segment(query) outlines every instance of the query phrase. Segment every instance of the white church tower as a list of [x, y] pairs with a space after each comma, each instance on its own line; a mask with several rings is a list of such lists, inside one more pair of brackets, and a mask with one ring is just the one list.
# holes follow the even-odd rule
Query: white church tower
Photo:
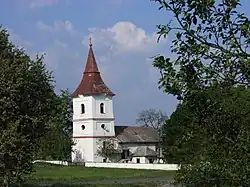
[[82, 79], [79, 85], [72, 95], [73, 97], [73, 139], [76, 144], [73, 148], [72, 157], [72, 162], [102, 162], [104, 161], [102, 157], [98, 156], [97, 152], [100, 142], [99, 140], [103, 138], [115, 137], [114, 122], [113, 103], [112, 98], [115, 94], [107, 87], [103, 81], [98, 68], [93, 51], [91, 41], [90, 39], [89, 51], [84, 73], [83, 74]]

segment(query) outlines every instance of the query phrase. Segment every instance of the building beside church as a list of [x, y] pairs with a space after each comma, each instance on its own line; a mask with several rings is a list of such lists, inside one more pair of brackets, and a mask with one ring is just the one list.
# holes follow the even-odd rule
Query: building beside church
[[108, 162], [109, 160], [97, 154], [99, 149], [103, 146], [105, 146], [101, 141], [105, 142], [105, 139], [112, 139], [114, 143], [114, 148], [118, 150], [119, 149], [117, 162], [148, 163], [154, 163], [159, 158], [157, 153], [158, 151], [159, 136], [155, 130], [151, 128], [138, 126], [119, 126], [115, 125], [115, 120], [113, 108], [113, 98], [115, 95], [104, 82], [99, 71], [94, 54], [92, 45], [90, 42], [87, 60], [81, 82], [72, 95], [73, 97], [73, 138], [76, 144], [73, 148], [72, 157], [72, 162]]

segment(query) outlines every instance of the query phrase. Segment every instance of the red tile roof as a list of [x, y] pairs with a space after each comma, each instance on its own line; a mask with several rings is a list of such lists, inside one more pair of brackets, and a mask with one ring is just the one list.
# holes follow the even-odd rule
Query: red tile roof
[[87, 60], [84, 73], [81, 81], [79, 85], [72, 95], [73, 97], [77, 97], [79, 95], [97, 95], [106, 94], [110, 96], [114, 96], [115, 94], [107, 87], [103, 81], [99, 71], [98, 68], [95, 58], [94, 53], [92, 48], [92, 44], [90, 43], [89, 51]]

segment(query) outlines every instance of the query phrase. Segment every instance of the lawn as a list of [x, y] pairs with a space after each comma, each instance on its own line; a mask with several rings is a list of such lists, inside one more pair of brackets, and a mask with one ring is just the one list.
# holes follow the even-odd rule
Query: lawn
[[30, 184], [47, 184], [64, 183], [68, 183], [68, 184], [85, 182], [92, 181], [108, 180], [121, 179], [127, 179], [150, 178], [171, 178], [175, 175], [175, 171], [150, 170], [126, 169], [101, 168], [87, 168], [83, 166], [61, 166], [51, 165], [45, 164], [47, 165], [35, 165], [36, 172], [32, 173], [31, 175], [27, 176], [27, 182]]
[[[121, 184], [117, 183], [115, 184], [97, 184], [95, 185], [91, 184], [93, 185], [85, 184], [77, 184], [79, 185], [75, 184], [76, 185], [72, 184], [61, 184], [45, 185], [40, 186], [34, 185], [25, 185], [21, 187], [161, 187], [164, 185], [160, 183], [143, 183], [127, 184]], [[14, 186], [17, 187], [19, 186]]]

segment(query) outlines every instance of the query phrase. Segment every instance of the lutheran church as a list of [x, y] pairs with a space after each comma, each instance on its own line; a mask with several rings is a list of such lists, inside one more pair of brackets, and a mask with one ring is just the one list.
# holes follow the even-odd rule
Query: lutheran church
[[72, 162], [110, 162], [110, 160], [102, 157], [97, 154], [98, 150], [105, 144], [100, 144], [98, 140], [112, 139], [114, 143], [114, 148], [119, 150], [117, 162], [124, 163], [156, 163], [160, 158], [157, 153], [158, 151], [159, 136], [155, 130], [151, 128], [139, 126], [121, 126], [115, 125], [115, 118], [113, 108], [113, 101], [112, 99], [115, 95], [104, 82], [100, 74], [95, 58], [91, 41], [90, 39], [89, 50], [84, 72], [80, 83], [72, 95], [73, 97], [73, 139], [76, 143], [72, 152]]

